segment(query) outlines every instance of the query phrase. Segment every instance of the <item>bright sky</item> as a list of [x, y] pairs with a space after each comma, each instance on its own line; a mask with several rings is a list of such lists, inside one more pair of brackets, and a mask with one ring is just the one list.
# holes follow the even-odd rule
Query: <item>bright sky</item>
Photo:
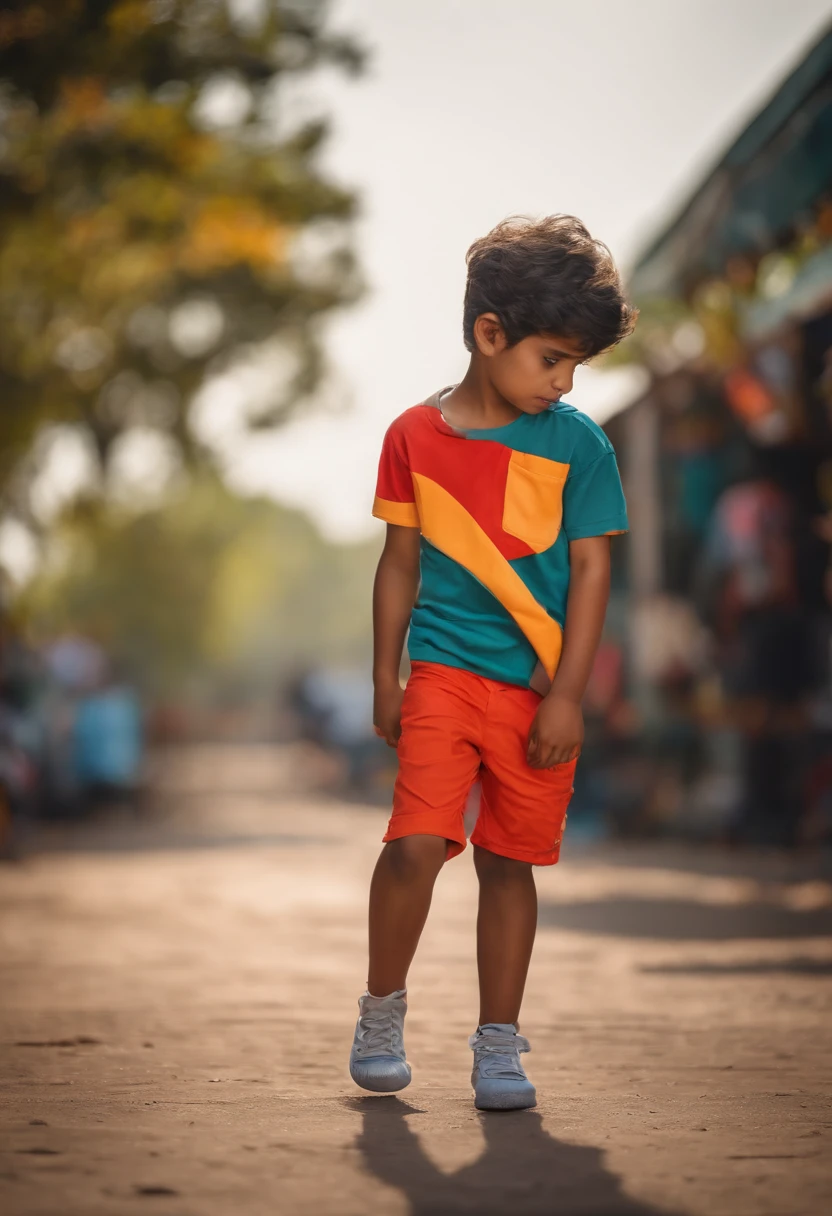
[[[829, 0], [586, 0], [578, 4], [552, 0], [335, 0], [331, 26], [355, 34], [371, 52], [370, 70], [354, 82], [329, 72], [291, 105], [330, 113], [333, 130], [324, 160], [326, 170], [359, 192], [363, 204], [356, 242], [369, 289], [362, 303], [327, 326], [331, 373], [326, 410], [311, 411], [275, 434], [246, 435], [240, 424], [241, 406], [258, 385], [253, 371], [215, 385], [200, 403], [199, 428], [221, 450], [229, 479], [240, 489], [265, 492], [309, 511], [330, 537], [356, 540], [375, 531], [370, 512], [379, 447], [386, 426], [399, 412], [461, 376], [467, 362], [459, 331], [466, 248], [508, 213], [575, 212], [625, 266], [761, 104], [830, 17]], [[580, 372], [570, 401], [600, 418], [616, 409], [632, 386], [588, 368]], [[82, 449], [62, 441], [41, 482], [45, 508], [83, 481], [89, 461]], [[1, 555], [22, 573], [34, 560], [21, 529], [0, 528]], [[125, 470], [159, 464], [158, 439], [146, 435], [125, 454]], [[241, 9], [258, 0], [234, 0]]]

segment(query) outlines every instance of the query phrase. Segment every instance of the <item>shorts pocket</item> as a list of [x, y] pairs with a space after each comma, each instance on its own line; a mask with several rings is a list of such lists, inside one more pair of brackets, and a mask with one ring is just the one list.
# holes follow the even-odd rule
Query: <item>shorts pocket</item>
[[569, 472], [569, 465], [526, 453], [515, 451], [511, 455], [507, 476], [502, 525], [505, 532], [523, 541], [535, 552], [542, 552], [555, 543], [561, 529], [563, 506], [563, 488]]

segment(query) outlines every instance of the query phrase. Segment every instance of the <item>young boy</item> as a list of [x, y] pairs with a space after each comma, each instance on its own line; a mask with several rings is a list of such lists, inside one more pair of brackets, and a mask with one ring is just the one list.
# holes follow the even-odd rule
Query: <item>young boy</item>
[[[398, 1091], [412, 1079], [403, 1044], [407, 973], [429, 910], [434, 882], [443, 864], [466, 848], [463, 815], [473, 782], [481, 780], [481, 809], [471, 840], [480, 888], [477, 940], [480, 1004], [478, 1028], [472, 1037], [474, 1103], [480, 1110], [533, 1107], [537, 1098], [519, 1058], [530, 1046], [516, 1029], [536, 927], [537, 905], [532, 866], [556, 864], [584, 733], [581, 702], [602, 630], [609, 590], [610, 536], [627, 531], [626, 510], [613, 449], [600, 428], [563, 400], [578, 365], [620, 341], [635, 324], [609, 251], [573, 216], [554, 215], [539, 222], [507, 219], [469, 249], [463, 327], [470, 363], [463, 380], [403, 414], [390, 426], [383, 446], [374, 514], [388, 525], [374, 588], [375, 728], [398, 753], [399, 769], [390, 821], [370, 891], [368, 991], [362, 996], [349, 1069], [356, 1084], [376, 1092]], [[412, 672], [404, 693], [398, 678], [407, 628]]]

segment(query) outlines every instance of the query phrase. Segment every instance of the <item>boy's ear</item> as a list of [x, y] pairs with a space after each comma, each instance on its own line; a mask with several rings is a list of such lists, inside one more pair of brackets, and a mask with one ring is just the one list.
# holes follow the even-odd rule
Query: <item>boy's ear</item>
[[478, 352], [485, 356], [492, 356], [501, 352], [507, 346], [505, 332], [498, 316], [494, 313], [489, 313], [480, 314], [475, 320], [473, 333]]

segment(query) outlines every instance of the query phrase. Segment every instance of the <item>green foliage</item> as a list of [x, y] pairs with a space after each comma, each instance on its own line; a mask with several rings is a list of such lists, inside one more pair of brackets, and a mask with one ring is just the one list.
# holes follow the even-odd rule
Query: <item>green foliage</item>
[[180, 694], [189, 688], [205, 693], [231, 688], [253, 693], [269, 691], [279, 678], [313, 662], [366, 662], [370, 632], [370, 588], [378, 544], [336, 546], [324, 541], [306, 517], [265, 499], [241, 499], [229, 493], [215, 477], [203, 473], [157, 509], [140, 514], [115, 511], [96, 502], [79, 503], [50, 537], [42, 569], [23, 594], [17, 608], [36, 637], [46, 638], [71, 630], [95, 638], [124, 663], [149, 697]]
[[636, 364], [651, 368], [657, 356], [661, 359], [662, 353], [672, 345], [673, 335], [680, 325], [690, 321], [692, 315], [689, 307], [683, 300], [663, 297], [648, 297], [635, 300], [639, 310], [638, 321], [634, 332], [630, 337], [599, 360], [599, 366], [611, 369]]
[[[188, 403], [206, 375], [277, 335], [292, 353], [292, 373], [252, 422], [276, 425], [314, 385], [321, 369], [314, 322], [322, 313], [355, 297], [359, 286], [349, 243], [354, 198], [324, 178], [315, 161], [327, 129], [320, 120], [283, 135], [274, 121], [281, 113], [278, 85], [325, 63], [356, 71], [362, 58], [353, 44], [325, 33], [326, 6], [318, 0], [267, 0], [245, 21], [231, 0], [65, 0], [61, 4], [23, 3], [2, 6], [0, 25], [0, 491], [44, 422], [67, 422], [88, 428], [103, 463], [119, 433], [135, 424], [168, 430], [186, 452], [193, 444], [188, 427]], [[293, 253], [298, 235], [326, 228], [317, 256], [302, 267]], [[230, 91], [237, 114], [208, 121], [205, 100], [220, 87]]]

